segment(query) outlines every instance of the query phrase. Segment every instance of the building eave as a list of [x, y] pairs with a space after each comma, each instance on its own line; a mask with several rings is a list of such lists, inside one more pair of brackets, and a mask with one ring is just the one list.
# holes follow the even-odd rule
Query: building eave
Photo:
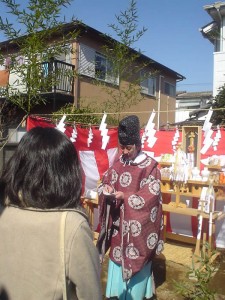
[[198, 99], [207, 98], [211, 98], [209, 99], [213, 98], [213, 94], [212, 91], [196, 92], [189, 92], [183, 91], [179, 92], [178, 90], [176, 97], [177, 100], [182, 99], [191, 99], [195, 98]]
[[196, 117], [194, 118], [198, 118], [200, 114], [205, 115], [209, 112], [208, 111], [212, 105], [212, 103], [207, 103], [207, 104], [198, 109], [196, 109], [189, 113], [189, 117], [191, 118]]
[[221, 19], [221, 16], [225, 16], [225, 2], [216, 2], [213, 4], [203, 6], [204, 10], [212, 17], [212, 19], [218, 23], [220, 23]]
[[214, 43], [215, 38], [214, 37], [216, 33], [217, 33], [219, 28], [217, 22], [213, 21], [212, 22], [200, 28], [199, 30], [204, 38], [207, 38], [213, 45]]

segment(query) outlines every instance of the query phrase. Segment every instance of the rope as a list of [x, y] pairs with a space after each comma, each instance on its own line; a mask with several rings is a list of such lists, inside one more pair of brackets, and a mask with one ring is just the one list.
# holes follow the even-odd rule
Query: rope
[[[138, 111], [133, 112], [129, 111], [117, 112], [107, 112], [107, 115], [112, 115], [131, 114], [150, 114], [148, 113], [152, 111], [147, 110], [149, 111], [142, 111], [136, 112]], [[101, 115], [105, 113], [103, 112], [98, 113], [94, 112], [90, 112], [92, 113], [70, 113], [72, 114], [66, 113], [67, 117], [68, 116], [74, 116], [97, 115]], [[176, 109], [172, 110], [161, 110], [159, 111], [155, 110], [155, 113], [167, 113], [174, 112], [191, 111], [195, 111], [192, 109]], [[65, 114], [65, 113], [59, 113], [55, 114], [31, 114], [34, 116], [61, 116]], [[213, 108], [212, 111], [216, 111], [225, 110], [224, 108]], [[210, 109], [203, 109], [199, 108], [198, 110], [204, 111], [208, 111]]]

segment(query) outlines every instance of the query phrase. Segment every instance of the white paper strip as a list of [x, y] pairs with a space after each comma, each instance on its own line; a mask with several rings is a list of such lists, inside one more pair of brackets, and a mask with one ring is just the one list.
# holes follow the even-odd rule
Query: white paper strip
[[101, 149], [105, 150], [107, 145], [109, 141], [109, 136], [103, 136], [102, 142], [102, 146]]
[[106, 121], [107, 114], [105, 113], [104, 113], [99, 129], [101, 131], [102, 141], [102, 145], [101, 149], [105, 150], [104, 149], [106, 148], [107, 144], [109, 141], [109, 136], [107, 136], [108, 132], [107, 125], [105, 121]]
[[64, 122], [66, 118], [66, 114], [65, 116], [64, 114], [60, 121], [58, 125], [56, 127], [57, 129], [64, 133], [66, 129], [65, 126]]
[[213, 113], [213, 110], [210, 108], [207, 115], [206, 114], [206, 118], [202, 129], [203, 131], [207, 131], [206, 130], [208, 126], [208, 124]]
[[212, 136], [213, 132], [214, 131], [210, 129], [209, 131], [205, 132], [204, 136], [205, 134], [205, 139], [203, 142], [204, 144], [205, 142], [205, 140], [206, 140], [210, 138]]
[[89, 133], [87, 143], [87, 144], [89, 148], [91, 143], [92, 143], [93, 137], [93, 133], [91, 128], [90, 126]]
[[210, 138], [207, 142], [206, 144], [205, 142], [205, 144], [202, 148], [200, 152], [201, 154], [205, 154], [206, 152], [212, 144], [213, 143], [213, 139]]
[[148, 140], [148, 145], [151, 149], [153, 147], [157, 140], [157, 138], [153, 136], [152, 138]]
[[101, 131], [103, 127], [104, 129], [106, 126], [105, 122], [107, 115], [105, 112], [101, 121], [101, 123], [99, 129]]
[[71, 137], [70, 138], [71, 141], [74, 142], [76, 141], [77, 137], [77, 132], [75, 124], [74, 126]]
[[154, 118], [156, 114], [155, 110], [153, 109], [152, 113], [151, 114], [145, 129], [148, 130], [151, 128], [152, 127], [150, 127], [152, 123], [154, 124], [153, 128], [155, 125], [153, 122]]

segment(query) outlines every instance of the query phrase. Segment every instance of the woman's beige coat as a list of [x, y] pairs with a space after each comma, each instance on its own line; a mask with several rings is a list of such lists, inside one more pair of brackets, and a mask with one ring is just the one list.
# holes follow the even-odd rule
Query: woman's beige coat
[[[0, 299], [17, 300], [55, 300], [62, 299], [62, 287], [60, 257], [60, 223], [62, 212], [55, 210], [36, 210], [24, 209], [13, 207], [7, 207], [0, 210]], [[92, 239], [92, 234], [87, 221], [83, 215], [75, 211], [70, 210], [67, 215], [65, 231], [65, 250], [66, 268], [68, 292], [68, 300], [74, 299], [93, 300], [102, 299], [100, 275], [100, 267], [98, 254]]]

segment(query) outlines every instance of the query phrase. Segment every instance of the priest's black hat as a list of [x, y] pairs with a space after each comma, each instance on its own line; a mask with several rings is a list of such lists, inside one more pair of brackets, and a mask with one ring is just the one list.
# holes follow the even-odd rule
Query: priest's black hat
[[140, 133], [140, 125], [139, 118], [135, 115], [131, 115], [122, 119], [119, 124], [118, 131], [118, 135], [119, 143], [122, 145], [139, 145], [141, 144]]

